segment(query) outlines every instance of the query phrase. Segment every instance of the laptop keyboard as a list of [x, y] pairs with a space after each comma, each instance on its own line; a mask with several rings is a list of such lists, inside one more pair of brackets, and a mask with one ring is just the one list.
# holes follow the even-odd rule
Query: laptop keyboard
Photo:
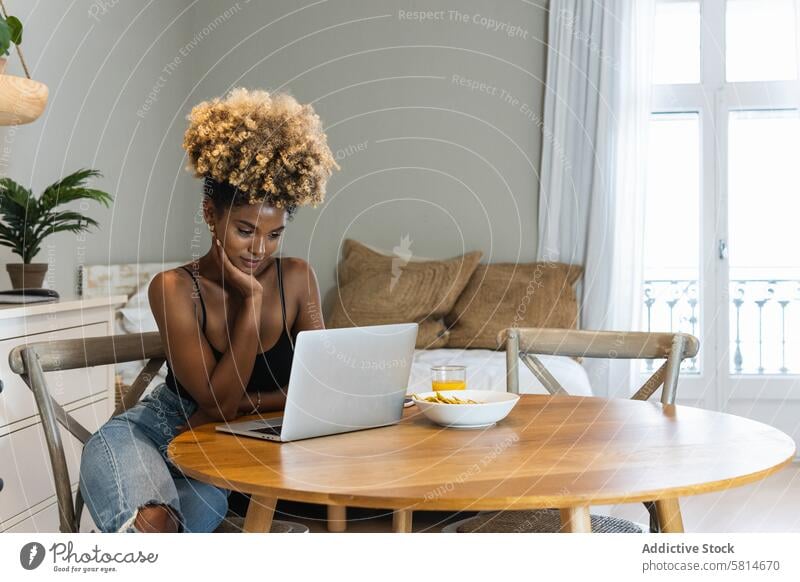
[[263, 428], [257, 429], [251, 429], [251, 432], [254, 432], [263, 434], [267, 434], [276, 436], [280, 436], [282, 426], [283, 425], [279, 424], [274, 426], [268, 426]]

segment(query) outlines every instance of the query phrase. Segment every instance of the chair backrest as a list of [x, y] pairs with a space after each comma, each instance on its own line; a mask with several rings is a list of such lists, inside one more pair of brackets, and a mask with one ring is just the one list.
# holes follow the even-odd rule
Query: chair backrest
[[661, 401], [665, 404], [674, 404], [681, 362], [697, 355], [700, 341], [692, 335], [683, 333], [623, 332], [540, 328], [506, 328], [497, 335], [498, 347], [505, 347], [507, 367], [507, 391], [519, 393], [518, 363], [520, 358], [551, 394], [568, 394], [542, 363], [536, 354], [598, 358], [627, 359], [666, 359], [665, 363], [652, 375], [631, 398], [645, 401], [663, 384]]
[[78, 533], [80, 526], [80, 519], [83, 503], [79, 489], [74, 504], [72, 499], [70, 482], [63, 445], [58, 427], [59, 422], [84, 445], [93, 434], [69, 414], [51, 397], [44, 372], [109, 365], [123, 362], [149, 360], [113, 413], [112, 417], [133, 406], [167, 360], [158, 331], [139, 334], [127, 334], [24, 344], [14, 347], [9, 354], [9, 365], [12, 371], [20, 375], [33, 393], [41, 417], [49, 453], [59, 509], [60, 529], [61, 533]]

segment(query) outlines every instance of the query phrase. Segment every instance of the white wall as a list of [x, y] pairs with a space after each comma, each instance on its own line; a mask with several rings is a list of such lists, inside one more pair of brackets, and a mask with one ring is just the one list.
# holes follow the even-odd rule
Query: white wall
[[[222, 2], [206, 0], [144, 4], [79, 1], [71, 7], [38, 4], [21, 15], [26, 26], [25, 50], [35, 77], [51, 86], [51, 100], [45, 115], [32, 125], [15, 128], [8, 174], [39, 188], [79, 166], [99, 167], [107, 177], [98, 184], [116, 198], [113, 210], [92, 209], [90, 214], [104, 225], [101, 231], [86, 238], [86, 263], [177, 260], [208, 249], [205, 228], [196, 228], [203, 248], [197, 247], [194, 218], [200, 202], [200, 185], [185, 172], [181, 139], [190, 106], [240, 85], [290, 92], [303, 102], [313, 102], [327, 129], [329, 142], [343, 168], [330, 181], [326, 203], [318, 209], [302, 209], [287, 231], [284, 254], [306, 257], [316, 268], [324, 294], [332, 288], [341, 240], [350, 236], [390, 250], [409, 234], [414, 256], [446, 257], [481, 248], [489, 261], [533, 260], [535, 248], [546, 30], [546, 1], [461, 2], [333, 1]], [[36, 260], [55, 259], [50, 285], [65, 294], [71, 289], [79, 256], [66, 235], [58, 235]], [[401, 15], [400, 11], [440, 11], [434, 20], [418, 21]], [[144, 118], [136, 114], [159, 83], [164, 84]], [[485, 90], [468, 88], [454, 81], [454, 77], [486, 84]], [[177, 57], [181, 60], [165, 75], [164, 68]], [[4, 261], [16, 260], [3, 248]]]

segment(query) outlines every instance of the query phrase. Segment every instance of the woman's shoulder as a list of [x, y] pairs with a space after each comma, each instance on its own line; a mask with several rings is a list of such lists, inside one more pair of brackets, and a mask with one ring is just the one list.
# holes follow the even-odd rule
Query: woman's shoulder
[[152, 298], [155, 293], [161, 293], [162, 297], [167, 294], [175, 293], [179, 296], [183, 296], [185, 291], [192, 289], [193, 285], [190, 275], [180, 266], [160, 272], [154, 276], [149, 285], [148, 293]]
[[308, 291], [309, 281], [313, 281], [316, 285], [316, 275], [311, 265], [306, 260], [296, 257], [280, 257], [281, 274], [283, 279], [285, 289], [299, 295], [303, 295]]
[[284, 278], [301, 276], [309, 273], [313, 273], [313, 267], [308, 262], [301, 258], [297, 257], [281, 256], [280, 259], [281, 272]]

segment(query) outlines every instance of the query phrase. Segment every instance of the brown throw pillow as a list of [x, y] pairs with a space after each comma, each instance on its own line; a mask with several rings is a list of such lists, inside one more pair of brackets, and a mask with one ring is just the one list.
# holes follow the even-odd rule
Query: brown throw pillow
[[584, 271], [581, 266], [547, 262], [522, 264], [506, 263], [479, 265], [452, 310], [444, 319], [450, 331], [448, 347], [497, 349], [497, 335], [502, 329], [510, 327], [525, 327], [576, 328], [578, 317], [578, 304], [573, 286]]
[[478, 264], [482, 255], [480, 251], [471, 252], [459, 257], [443, 260], [422, 260], [403, 256], [383, 254], [355, 240], [347, 239], [344, 244], [342, 261], [338, 270], [339, 289], [329, 321], [329, 327], [333, 328], [411, 322], [420, 323], [416, 348], [437, 348], [447, 345], [447, 333], [443, 321], [444, 315], [451, 311]]

